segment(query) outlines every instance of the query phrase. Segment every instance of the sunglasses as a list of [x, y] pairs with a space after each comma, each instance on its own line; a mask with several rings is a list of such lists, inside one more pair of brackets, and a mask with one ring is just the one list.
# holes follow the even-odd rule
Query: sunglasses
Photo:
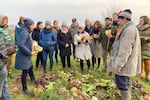
[[126, 17], [120, 16], [118, 16], [118, 19], [124, 19]]

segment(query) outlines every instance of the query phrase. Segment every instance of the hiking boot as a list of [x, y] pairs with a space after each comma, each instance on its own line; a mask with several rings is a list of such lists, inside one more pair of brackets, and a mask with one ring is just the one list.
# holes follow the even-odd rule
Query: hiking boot
[[23, 90], [23, 93], [28, 96], [33, 96], [33, 94], [27, 90]]
[[121, 100], [131, 100], [131, 94], [130, 90], [125, 90], [127, 91], [121, 91]]

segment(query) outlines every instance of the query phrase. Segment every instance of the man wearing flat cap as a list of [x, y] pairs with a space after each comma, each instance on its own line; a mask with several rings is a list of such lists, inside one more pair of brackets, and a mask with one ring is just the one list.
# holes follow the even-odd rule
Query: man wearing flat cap
[[120, 90], [121, 94], [121, 100], [131, 100], [131, 81], [130, 77], [140, 73], [141, 71], [140, 67], [141, 65], [141, 45], [138, 31], [136, 27], [131, 20], [131, 14], [132, 14], [131, 10], [127, 9], [129, 10], [125, 10], [119, 14], [118, 19], [118, 23], [121, 27], [121, 31], [119, 36], [116, 38], [112, 47], [111, 53], [110, 60], [109, 68], [115, 73], [115, 79], [117, 87]]

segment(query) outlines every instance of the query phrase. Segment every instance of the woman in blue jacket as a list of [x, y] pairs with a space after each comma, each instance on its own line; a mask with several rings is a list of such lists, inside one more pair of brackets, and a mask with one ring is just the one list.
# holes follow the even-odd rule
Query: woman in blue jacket
[[39, 39], [39, 43], [43, 48], [42, 54], [43, 62], [44, 71], [46, 74], [46, 68], [47, 56], [49, 53], [50, 63], [50, 71], [52, 71], [53, 65], [53, 55], [55, 48], [56, 42], [57, 44], [57, 39], [55, 34], [52, 30], [51, 24], [50, 21], [46, 21], [45, 28], [43, 30], [40, 34]]
[[34, 27], [34, 23], [31, 19], [27, 18], [26, 18], [22, 21], [24, 21], [24, 25], [25, 26], [21, 27], [18, 39], [18, 44], [17, 42], [18, 48], [18, 50], [16, 56], [15, 64], [15, 68], [23, 71], [21, 77], [22, 84], [23, 90], [23, 91], [26, 95], [30, 95], [30, 93], [28, 91], [26, 79], [27, 78], [27, 74], [29, 74], [31, 81], [32, 82], [36, 83], [36, 82], [33, 72], [32, 60], [31, 59], [33, 53], [34, 55], [34, 52], [32, 52], [32, 39], [30, 34], [32, 30], [33, 32]]

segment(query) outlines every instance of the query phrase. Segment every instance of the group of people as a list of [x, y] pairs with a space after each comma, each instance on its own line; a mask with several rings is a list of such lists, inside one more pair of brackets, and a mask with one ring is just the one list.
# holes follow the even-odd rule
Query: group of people
[[[15, 68], [23, 71], [22, 72], [21, 79], [23, 92], [28, 95], [30, 94], [28, 90], [26, 80], [28, 73], [32, 83], [38, 84], [34, 76], [33, 66], [31, 58], [33, 57], [31, 56], [37, 54], [36, 63], [36, 70], [38, 70], [39, 63], [43, 66], [43, 70], [46, 74], [47, 70], [47, 57], [49, 54], [50, 64], [49, 71], [53, 71], [53, 54], [58, 64], [58, 54], [60, 54], [61, 61], [63, 70], [66, 70], [67, 66], [70, 71], [72, 67], [71, 62], [71, 54], [73, 53], [74, 60], [79, 61], [80, 65], [81, 73], [84, 74], [84, 59], [86, 61], [89, 73], [91, 70], [91, 65], [93, 70], [96, 63], [98, 69], [100, 69], [101, 59], [103, 59], [104, 67], [103, 73], [109, 69], [111, 74], [114, 73], [115, 77], [116, 84], [118, 88], [121, 92], [121, 100], [131, 100], [131, 81], [130, 77], [134, 75], [139, 74], [142, 78], [146, 73], [146, 78], [149, 83], [150, 81], [150, 22], [148, 16], [141, 16], [140, 18], [139, 25], [135, 26], [132, 21], [131, 16], [132, 16], [132, 12], [129, 8], [118, 13], [114, 13], [112, 18], [109, 17], [105, 18], [105, 26], [98, 20], [93, 23], [93, 25], [89, 19], [85, 19], [85, 27], [81, 26], [78, 22], [76, 18], [72, 18], [72, 23], [70, 27], [64, 21], [59, 28], [59, 21], [54, 19], [53, 26], [50, 21], [46, 21], [44, 28], [43, 26], [43, 22], [39, 21], [35, 29], [34, 24], [34, 20], [20, 16], [19, 21], [15, 28], [15, 34], [14, 43], [7, 28], [8, 24], [8, 17], [4, 15], [0, 15], [0, 100], [12, 100], [12, 99], [8, 92], [7, 87], [7, 67], [11, 65], [9, 63], [11, 60], [16, 48], [17, 48], [15, 63]], [[37, 43], [36, 47], [31, 46], [33, 41]], [[37, 52], [32, 48], [36, 49], [40, 47], [41, 49]], [[109, 56], [109, 64], [108, 61], [108, 54]], [[91, 62], [92, 60], [92, 66], [90, 62]]]

